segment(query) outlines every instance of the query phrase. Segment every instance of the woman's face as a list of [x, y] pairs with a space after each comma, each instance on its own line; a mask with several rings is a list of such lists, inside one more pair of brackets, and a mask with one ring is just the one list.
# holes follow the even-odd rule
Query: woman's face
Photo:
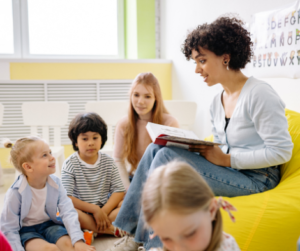
[[214, 220], [217, 209], [217, 205], [214, 199], [209, 209], [204, 211], [205, 210], [199, 210], [195, 212], [188, 215], [174, 212], [169, 210], [163, 210], [156, 216], [154, 218], [150, 224], [150, 227], [154, 230], [155, 235], [159, 236], [164, 245], [168, 250], [173, 251], [201, 251], [205, 250], [208, 246], [210, 242], [212, 234], [212, 221]]
[[137, 84], [132, 93], [131, 99], [132, 105], [134, 109], [139, 116], [141, 118], [142, 118], [148, 115], [151, 115], [153, 106], [154, 106], [155, 101], [155, 97], [154, 92], [152, 87], [144, 85], [145, 84]]
[[[221, 56], [217, 56], [216, 54], [211, 51], [204, 49], [200, 47], [200, 50], [199, 48], [200, 53], [195, 50], [192, 51], [192, 58], [195, 62], [196, 66], [195, 73], [199, 74], [204, 78], [204, 82], [206, 82], [208, 86], [212, 86], [219, 83], [222, 83], [222, 81], [226, 76], [223, 75], [227, 72], [224, 62], [228, 56], [226, 55]], [[227, 58], [227, 62], [228, 64], [228, 60]]]

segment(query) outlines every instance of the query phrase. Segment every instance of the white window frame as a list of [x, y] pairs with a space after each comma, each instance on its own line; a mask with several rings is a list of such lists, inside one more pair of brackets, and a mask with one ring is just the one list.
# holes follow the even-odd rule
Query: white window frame
[[34, 55], [29, 53], [29, 40], [28, 17], [28, 0], [12, 0], [13, 8], [13, 16], [14, 38], [14, 54], [0, 54], [1, 59], [39, 59], [125, 59], [124, 46], [124, 0], [117, 0], [118, 16], [118, 55], [41, 55]]
[[14, 53], [12, 54], [0, 54], [0, 59], [17, 59], [22, 57], [21, 42], [21, 25], [20, 6], [20, 1], [18, 0], [11, 0], [12, 4], [13, 18], [13, 23], [14, 49]]

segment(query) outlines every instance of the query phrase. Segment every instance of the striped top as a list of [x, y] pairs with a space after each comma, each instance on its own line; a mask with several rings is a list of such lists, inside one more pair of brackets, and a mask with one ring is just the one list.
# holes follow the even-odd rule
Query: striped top
[[67, 195], [75, 197], [81, 200], [93, 204], [98, 205], [101, 207], [105, 205], [108, 199], [108, 195], [113, 193], [125, 191], [123, 184], [120, 177], [118, 169], [114, 163], [113, 159], [107, 155], [98, 151], [98, 159], [95, 165], [90, 165], [81, 160], [77, 152], [71, 155], [64, 163], [62, 169], [62, 183], [67, 192]]

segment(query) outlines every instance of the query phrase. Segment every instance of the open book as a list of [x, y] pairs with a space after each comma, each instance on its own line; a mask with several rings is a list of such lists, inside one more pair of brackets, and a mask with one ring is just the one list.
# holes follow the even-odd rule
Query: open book
[[199, 138], [191, 131], [178, 128], [171, 127], [148, 122], [146, 128], [154, 144], [156, 144], [165, 146], [174, 146], [186, 149], [190, 148], [189, 147], [189, 145], [221, 145], [218, 143], [211, 142], [209, 141], [199, 140]]

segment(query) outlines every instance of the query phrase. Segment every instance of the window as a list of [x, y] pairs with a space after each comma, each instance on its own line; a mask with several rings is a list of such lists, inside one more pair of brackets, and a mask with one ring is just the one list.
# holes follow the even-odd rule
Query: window
[[[0, 31], [5, 39], [0, 38], [0, 54], [2, 58], [6, 55], [13, 55], [20, 58], [75, 58], [83, 59], [94, 58], [124, 58], [124, 39], [123, 4], [123, 0], [20, 0], [0, 0]], [[21, 38], [13, 37], [19, 34], [23, 34]]]
[[19, 25], [19, 16], [15, 15], [15, 13], [18, 8], [18, 3], [12, 2], [12, 0], [1, 0], [0, 3], [0, 57], [5, 57], [9, 58], [20, 57], [20, 43], [19, 36], [20, 32]]
[[3, 54], [13, 54], [14, 52], [14, 42], [13, 31], [13, 17], [12, 6], [11, 1], [7, 0], [3, 0], [5, 1], [0, 1], [0, 32], [2, 35], [0, 41], [0, 53]]

